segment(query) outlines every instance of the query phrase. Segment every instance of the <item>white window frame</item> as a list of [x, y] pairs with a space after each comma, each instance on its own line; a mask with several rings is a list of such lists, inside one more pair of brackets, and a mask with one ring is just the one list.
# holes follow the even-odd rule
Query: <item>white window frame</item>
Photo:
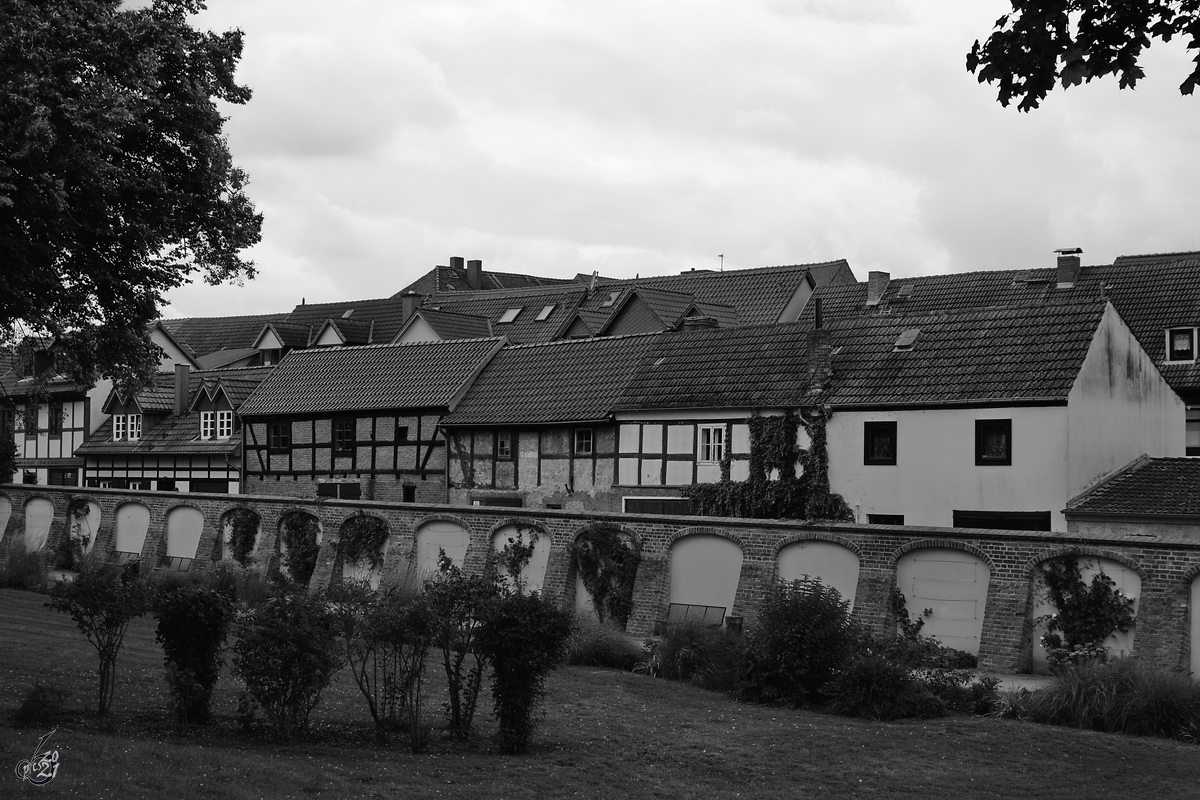
[[200, 411], [200, 439], [205, 440], [210, 440], [214, 437], [215, 429], [215, 411]]
[[216, 412], [216, 438], [224, 440], [232, 437], [233, 431], [233, 414], [232, 410], [221, 410]]
[[725, 451], [725, 425], [698, 425], [698, 464], [716, 464], [722, 461]]
[[113, 441], [121, 441], [125, 439], [126, 435], [126, 414], [114, 414], [112, 418], [113, 426]]
[[523, 307], [517, 307], [515, 308], [508, 308], [500, 317], [497, 321], [499, 323], [511, 323], [519, 316], [523, 309]]
[[[1197, 350], [1197, 329], [1193, 327], [1183, 326], [1177, 326], [1166, 329], [1164, 333], [1165, 341], [1164, 362], [1172, 364], [1195, 363]], [[1189, 332], [1191, 339], [1191, 347], [1192, 357], [1185, 359], [1172, 359], [1172, 334], [1185, 331]]]
[[549, 318], [556, 308], [558, 304], [551, 304], [543, 307], [536, 317], [536, 321], [545, 321]]
[[[573, 453], [576, 455], [590, 456], [594, 454], [594, 432], [592, 428], [575, 428], [573, 435]], [[587, 446], [586, 450], [580, 448], [581, 442], [580, 434], [586, 433]]]
[[140, 440], [142, 428], [142, 414], [129, 414], [127, 417], [127, 439], [130, 441]]

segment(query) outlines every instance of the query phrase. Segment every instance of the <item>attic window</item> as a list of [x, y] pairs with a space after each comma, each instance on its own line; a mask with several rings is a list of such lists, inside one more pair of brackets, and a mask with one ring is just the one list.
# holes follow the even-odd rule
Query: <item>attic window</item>
[[620, 295], [620, 291], [612, 291], [609, 295], [601, 304], [601, 307], [607, 308], [613, 306]]
[[906, 299], [912, 296], [915, 287], [911, 284], [905, 284], [898, 290], [897, 299]]
[[551, 304], [543, 307], [536, 317], [536, 321], [546, 321], [556, 308], [556, 304]]
[[914, 344], [920, 333], [919, 329], [911, 329], [903, 331], [896, 341], [894, 351], [908, 351], [912, 350]]
[[1195, 360], [1195, 328], [1175, 328], [1167, 331], [1167, 362], [1191, 362]]
[[510, 323], [514, 321], [524, 308], [519, 307], [517, 308], [510, 308], [505, 311], [498, 320], [499, 323]]
[[350, 318], [353, 313], [353, 309], [347, 309], [343, 314], [341, 318], [346, 319]]

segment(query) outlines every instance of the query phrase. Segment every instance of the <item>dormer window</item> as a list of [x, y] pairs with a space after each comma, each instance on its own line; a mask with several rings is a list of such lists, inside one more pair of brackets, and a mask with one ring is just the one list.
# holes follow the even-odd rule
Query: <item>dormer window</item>
[[231, 438], [233, 431], [233, 412], [229, 410], [216, 411], [216, 438], [221, 439], [227, 439]]
[[142, 432], [142, 414], [129, 414], [127, 417], [127, 436], [128, 440], [133, 441], [139, 440]]
[[1167, 331], [1167, 362], [1195, 362], [1196, 338], [1196, 328], [1174, 328]]
[[215, 434], [216, 412], [212, 411], [200, 411], [200, 438], [203, 440], [209, 440], [213, 439]]
[[543, 307], [536, 317], [536, 321], [546, 321], [556, 308], [556, 304], [551, 304]]
[[126, 439], [126, 415], [122, 414], [114, 414], [112, 418], [113, 427], [112, 432], [112, 437], [114, 441], [120, 441]]
[[499, 323], [510, 323], [514, 321], [524, 308], [517, 307], [519, 308], [510, 308], [505, 311], [498, 320]]

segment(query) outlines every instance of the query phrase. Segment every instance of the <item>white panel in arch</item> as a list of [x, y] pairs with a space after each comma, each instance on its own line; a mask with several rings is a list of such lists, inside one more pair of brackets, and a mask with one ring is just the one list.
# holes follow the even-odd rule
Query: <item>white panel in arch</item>
[[1190, 615], [1191, 619], [1190, 636], [1190, 668], [1192, 679], [1200, 682], [1200, 574], [1192, 580], [1190, 595]]
[[[549, 534], [521, 528], [515, 525], [506, 525], [498, 530], [493, 537], [493, 549], [498, 554], [506, 545], [510, 538], [519, 538], [522, 543], [528, 544], [532, 534], [536, 536], [530, 561], [522, 568], [520, 576], [526, 593], [540, 592], [543, 587], [551, 546], [551, 538]], [[505, 574], [506, 581], [511, 585], [511, 577]]]
[[417, 554], [416, 565], [419, 572], [426, 575], [438, 573], [439, 549], [444, 550], [446, 554], [455, 565], [461, 568], [464, 563], [470, 536], [469, 531], [456, 523], [448, 521], [432, 521], [421, 526], [416, 535], [416, 548]]
[[24, 539], [26, 552], [35, 552], [39, 550], [45, 545], [54, 516], [54, 507], [52, 502], [44, 498], [34, 498], [27, 501], [24, 508], [25, 516], [25, 528]]
[[168, 558], [176, 558], [195, 559], [203, 529], [204, 521], [203, 513], [197, 509], [189, 506], [182, 506], [171, 510], [167, 518], [167, 543], [166, 554]]
[[6, 529], [11, 517], [12, 506], [11, 499], [4, 495], [0, 495], [0, 543], [4, 538]]
[[818, 579], [824, 584], [833, 588], [853, 607], [859, 576], [859, 558], [853, 551], [836, 543], [816, 540], [793, 543], [781, 549], [778, 559], [779, 577], [784, 581], [802, 580], [807, 576], [811, 579]]
[[732, 612], [739, 580], [743, 556], [741, 549], [736, 543], [726, 538], [710, 534], [695, 534], [680, 538], [671, 546], [670, 577], [670, 603], [677, 603], [726, 607], [726, 616]]
[[[343, 561], [342, 572], [343, 579], [364, 582], [372, 589], [378, 589], [381, 581], [383, 570], [383, 558], [381, 557], [378, 564], [373, 564], [365, 557], [353, 562]], [[386, 541], [383, 547], [383, 554], [386, 554], [387, 546]]]
[[88, 555], [93, 549], [99, 530], [101, 519], [101, 507], [95, 500], [88, 500], [86, 504], [86, 514], [74, 517], [71, 521], [71, 535], [73, 539], [87, 542], [81, 548], [84, 556]]
[[582, 620], [593, 622], [599, 622], [599, 617], [596, 611], [594, 600], [584, 584], [582, 577], [577, 575], [575, 585], [575, 614]]
[[[1095, 575], [1102, 571], [1114, 581], [1116, 587], [1134, 599], [1134, 612], [1136, 616], [1140, 594], [1141, 580], [1136, 571], [1112, 559], [1082, 555], [1075, 559], [1084, 583], [1090, 585]], [[1114, 632], [1104, 642], [1110, 656], [1117, 657], [1129, 656], [1133, 653], [1135, 628], [1131, 627], [1127, 632]], [[1035, 625], [1033, 633], [1033, 668], [1035, 672], [1046, 672], [1049, 668], [1046, 652], [1040, 641], [1045, 631], [1045, 625]], [[1055, 612], [1056, 608], [1044, 598], [1044, 588], [1035, 573], [1034, 620]]]
[[149, 527], [150, 517], [150, 512], [148, 508], [140, 504], [134, 503], [128, 503], [119, 507], [116, 512], [115, 520], [114, 551], [118, 553], [127, 553], [136, 558], [142, 552]]
[[921, 634], [938, 639], [943, 645], [975, 654], [979, 651], [990, 572], [986, 564], [976, 556], [956, 549], [926, 548], [910, 552], [901, 557], [897, 565], [897, 585], [905, 596], [907, 609], [912, 620], [921, 619], [926, 608], [932, 609], [932, 615], [926, 618]]

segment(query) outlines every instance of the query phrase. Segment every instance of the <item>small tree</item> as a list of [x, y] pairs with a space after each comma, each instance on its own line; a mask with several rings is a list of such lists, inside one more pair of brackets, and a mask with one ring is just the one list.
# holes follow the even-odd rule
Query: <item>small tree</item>
[[489, 606], [485, 620], [477, 635], [478, 648], [491, 665], [492, 686], [495, 714], [499, 724], [498, 739], [502, 753], [515, 754], [525, 752], [534, 727], [534, 710], [544, 691], [544, 681], [547, 674], [562, 662], [573, 627], [573, 617], [536, 593], [506, 592]]
[[494, 583], [482, 577], [465, 575], [442, 551], [439, 561], [439, 573], [426, 585], [425, 598], [429, 608], [433, 644], [440, 649], [447, 678], [449, 699], [446, 708], [451, 734], [463, 740], [470, 735], [486, 660], [476, 647], [476, 637], [489, 605], [497, 596], [497, 589]]
[[306, 726], [309, 716], [340, 663], [332, 615], [322, 600], [300, 592], [290, 592], [270, 599], [253, 610], [242, 612], [234, 622], [234, 645], [233, 674], [244, 681], [251, 696], [268, 716], [276, 739], [282, 742]]
[[151, 607], [153, 591], [146, 581], [135, 574], [109, 569], [84, 567], [73, 581], [60, 583], [52, 589], [48, 607], [60, 612], [67, 613], [99, 654], [97, 715], [103, 716], [109, 711], [115, 688], [115, 662], [131, 619], [144, 615]]
[[210, 717], [210, 699], [223, 662], [221, 653], [233, 616], [232, 604], [228, 596], [218, 591], [188, 586], [181, 586], [160, 593], [155, 603], [154, 613], [157, 618], [156, 641], [162, 645], [167, 676], [174, 705], [176, 720], [180, 725], [190, 722], [207, 722]]

